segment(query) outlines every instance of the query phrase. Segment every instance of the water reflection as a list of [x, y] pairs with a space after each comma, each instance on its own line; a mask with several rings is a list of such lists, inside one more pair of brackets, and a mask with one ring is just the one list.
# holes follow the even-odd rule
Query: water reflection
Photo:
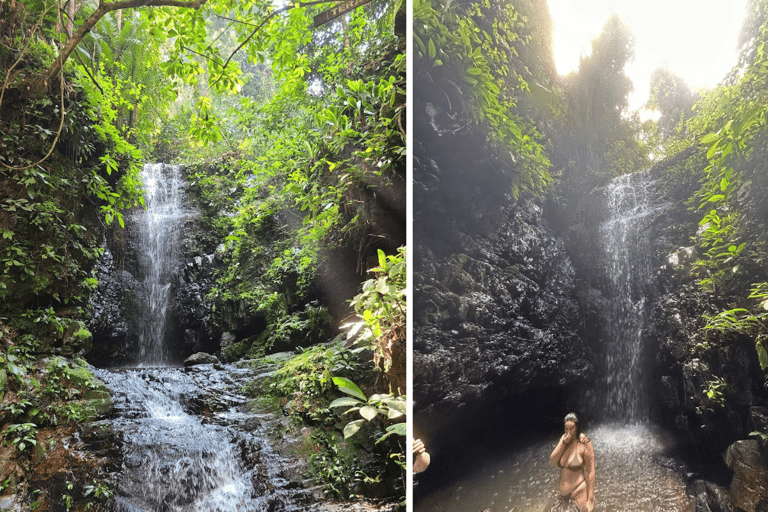
[[[669, 441], [663, 433], [646, 425], [615, 425], [607, 424], [590, 429], [587, 433], [593, 442], [597, 464], [597, 484], [595, 494], [595, 512], [692, 512], [693, 508], [681, 476], [675, 472], [659, 465], [659, 458], [669, 446]], [[549, 456], [558, 438], [552, 437], [483, 461], [468, 469], [467, 476], [447, 488], [434, 492], [417, 505], [414, 512], [479, 512], [488, 507], [494, 512], [548, 512], [556, 500], [559, 469], [548, 465]]]

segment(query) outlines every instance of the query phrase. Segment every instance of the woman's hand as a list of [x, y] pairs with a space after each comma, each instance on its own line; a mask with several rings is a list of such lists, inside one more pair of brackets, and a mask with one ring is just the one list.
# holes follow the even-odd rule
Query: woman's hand
[[415, 439], [412, 444], [413, 458], [413, 473], [420, 473], [427, 469], [431, 460], [429, 453], [427, 453], [424, 443], [419, 439]]
[[568, 431], [563, 434], [562, 439], [563, 444], [568, 445], [572, 441], [574, 436], [572, 431]]

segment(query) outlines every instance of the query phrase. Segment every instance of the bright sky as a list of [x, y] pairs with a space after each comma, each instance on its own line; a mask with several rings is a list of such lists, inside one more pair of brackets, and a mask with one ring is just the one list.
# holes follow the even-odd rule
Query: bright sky
[[666, 66], [683, 78], [692, 90], [715, 87], [737, 62], [736, 46], [745, 12], [747, 0], [548, 0], [554, 27], [554, 55], [558, 73], [565, 75], [577, 69], [580, 56], [591, 52], [591, 41], [598, 37], [605, 22], [612, 12], [616, 12], [631, 26], [636, 38], [636, 58], [624, 70], [635, 85], [630, 97], [630, 110], [640, 109], [648, 98], [651, 72], [659, 66]]

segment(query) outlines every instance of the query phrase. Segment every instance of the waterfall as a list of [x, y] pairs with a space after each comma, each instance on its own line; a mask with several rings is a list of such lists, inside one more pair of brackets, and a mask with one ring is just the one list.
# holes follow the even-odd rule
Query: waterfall
[[288, 512], [333, 510], [321, 503], [313, 504], [313, 491], [303, 489], [289, 462], [272, 448], [266, 434], [281, 419], [266, 411], [254, 411], [250, 400], [241, 394], [242, 388], [264, 369], [206, 364], [183, 368], [171, 366], [181, 355], [174, 349], [172, 329], [177, 322], [170, 315], [173, 286], [182, 263], [179, 247], [184, 243], [182, 229], [186, 218], [195, 213], [184, 205], [184, 183], [180, 167], [163, 164], [146, 164], [141, 174], [144, 184], [146, 209], [132, 214], [128, 247], [135, 255], [136, 287], [127, 291], [138, 308], [133, 311], [140, 351], [138, 362], [142, 368], [119, 368], [99, 369], [94, 371], [112, 389], [115, 413], [110, 422], [121, 440], [122, 460], [115, 491], [115, 511], [120, 512], [244, 512], [279, 511]]
[[139, 331], [140, 359], [142, 365], [166, 365], [170, 359], [166, 349], [166, 314], [170, 297], [171, 279], [176, 265], [176, 251], [179, 241], [180, 224], [183, 218], [182, 199], [182, 182], [179, 165], [145, 164], [141, 174], [144, 186], [146, 209], [143, 213], [140, 225], [141, 233], [138, 251], [139, 264], [142, 272], [141, 303], [144, 309]]
[[653, 244], [649, 236], [649, 226], [656, 213], [665, 207], [654, 200], [653, 183], [648, 173], [635, 173], [616, 178], [604, 189], [606, 219], [600, 226], [599, 233], [602, 256], [601, 264], [605, 274], [604, 292], [607, 306], [603, 312], [603, 331], [605, 339], [605, 414], [607, 418], [631, 422], [645, 422], [648, 418], [648, 401], [645, 378], [648, 366], [645, 355], [644, 331], [649, 303], [647, 292], [653, 278], [652, 266]]

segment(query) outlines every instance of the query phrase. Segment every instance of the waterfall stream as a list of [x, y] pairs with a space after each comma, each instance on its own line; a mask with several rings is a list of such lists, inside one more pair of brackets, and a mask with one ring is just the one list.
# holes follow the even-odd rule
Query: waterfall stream
[[237, 392], [255, 370], [226, 367], [223, 371], [206, 364], [186, 369], [164, 368], [97, 370], [97, 374], [113, 389], [117, 417], [113, 421], [113, 427], [123, 439], [123, 464], [116, 495], [117, 512], [234, 512], [320, 510], [310, 504], [311, 495], [281, 475], [287, 464], [271, 449], [264, 433], [264, 425], [272, 419], [272, 414], [245, 411], [246, 399]]
[[166, 350], [166, 313], [170, 297], [171, 280], [176, 262], [176, 251], [179, 241], [179, 226], [184, 214], [182, 206], [182, 182], [179, 165], [145, 164], [141, 174], [144, 186], [146, 210], [141, 217], [140, 228], [141, 233], [138, 260], [143, 273], [143, 280], [141, 290], [144, 311], [139, 334], [141, 364], [150, 366], [167, 364], [169, 356]]
[[113, 390], [115, 407], [113, 426], [122, 442], [123, 462], [115, 495], [117, 512], [220, 512], [336, 510], [333, 505], [315, 501], [316, 489], [305, 489], [301, 484], [302, 475], [293, 472], [291, 461], [280, 456], [272, 449], [268, 433], [280, 419], [269, 413], [249, 410], [249, 400], [240, 394], [242, 387], [257, 374], [274, 368], [239, 368], [231, 365], [205, 364], [184, 368], [167, 366], [180, 356], [166, 350], [167, 322], [166, 313], [170, 299], [172, 278], [179, 264], [176, 254], [180, 239], [180, 225], [184, 218], [183, 183], [179, 166], [147, 164], [142, 173], [146, 195], [146, 211], [134, 217], [134, 229], [140, 231], [137, 257], [142, 275], [140, 333], [141, 357], [136, 368], [97, 369], [96, 373]]
[[[674, 446], [674, 439], [649, 423], [649, 402], [646, 378], [650, 366], [644, 334], [650, 300], [649, 293], [654, 276], [652, 271], [653, 241], [648, 238], [649, 227], [655, 215], [665, 207], [653, 196], [654, 185], [647, 172], [616, 178], [601, 191], [603, 216], [597, 228], [601, 257], [596, 263], [602, 274], [599, 278], [606, 306], [601, 319], [604, 346], [604, 363], [596, 362], [596, 366], [603, 368], [604, 378], [595, 384], [602, 399], [597, 417], [600, 423], [583, 425], [594, 446], [596, 465], [595, 512], [691, 512], [693, 508], [676, 461], [666, 455]], [[461, 475], [424, 497], [415, 508], [415, 512], [480, 512], [487, 508], [494, 512], [548, 512], [557, 501], [557, 483], [561, 469], [549, 465], [549, 457], [561, 434], [559, 430], [517, 442], [513, 439], [494, 444], [482, 439], [470, 439], [473, 450], [456, 473]]]
[[633, 173], [616, 178], [604, 188], [606, 219], [600, 226], [600, 243], [603, 254], [602, 261], [606, 276], [605, 292], [608, 307], [603, 313], [606, 352], [605, 369], [605, 418], [627, 422], [645, 422], [648, 418], [647, 388], [645, 380], [648, 364], [644, 355], [643, 335], [648, 304], [646, 288], [653, 280], [651, 268], [652, 246], [648, 237], [650, 223], [656, 213], [666, 207], [654, 200], [652, 192], [653, 183], [647, 173]]

